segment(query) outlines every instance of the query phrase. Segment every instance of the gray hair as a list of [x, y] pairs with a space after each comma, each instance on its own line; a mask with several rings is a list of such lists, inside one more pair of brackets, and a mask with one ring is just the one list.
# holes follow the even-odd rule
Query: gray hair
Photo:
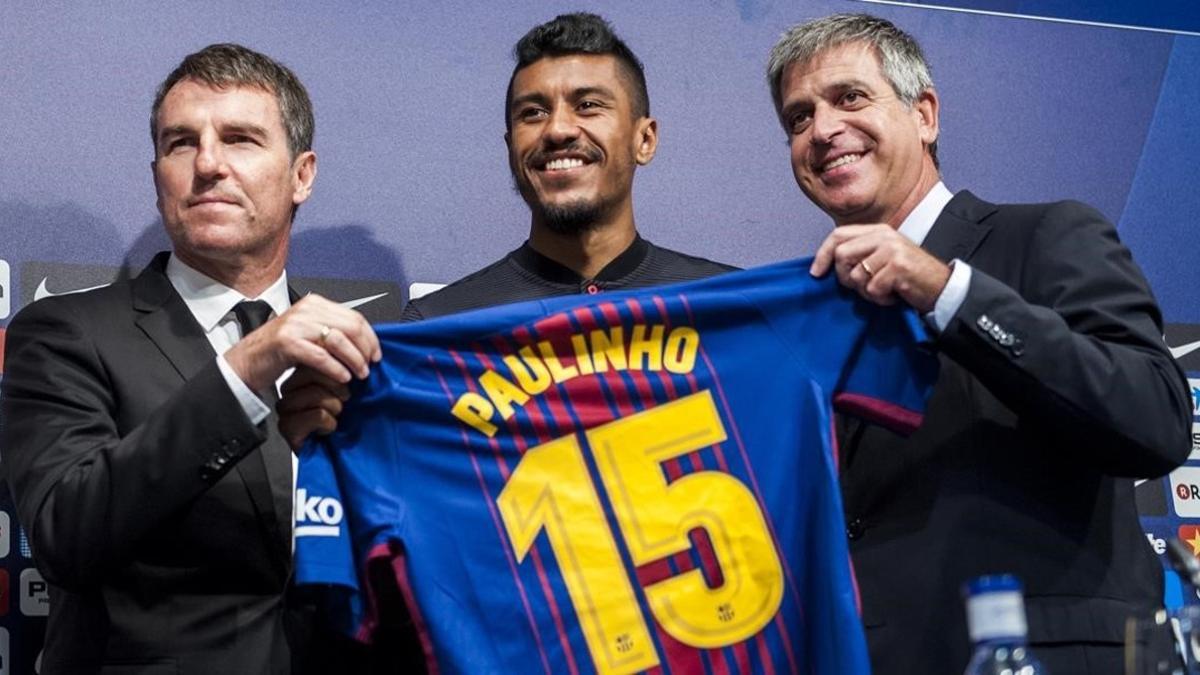
[[170, 73], [157, 89], [150, 116], [152, 142], [157, 146], [158, 114], [167, 94], [174, 85], [184, 80], [193, 80], [218, 88], [234, 86], [256, 87], [274, 94], [279, 108], [292, 160], [301, 153], [311, 150], [314, 131], [314, 119], [311, 101], [306, 90], [294, 73], [285, 66], [262, 54], [237, 44], [213, 44], [185, 57], [178, 67]]
[[[782, 113], [782, 77], [787, 66], [794, 63], [805, 64], [823, 51], [849, 43], [862, 43], [872, 47], [879, 62], [881, 71], [900, 101], [911, 108], [922, 93], [933, 88], [929, 66], [919, 45], [913, 37], [885, 19], [866, 14], [837, 14], [794, 26], [785, 32], [770, 51], [766, 74], [777, 113]], [[936, 166], [936, 139], [928, 148]], [[781, 116], [781, 123], [788, 126]]]

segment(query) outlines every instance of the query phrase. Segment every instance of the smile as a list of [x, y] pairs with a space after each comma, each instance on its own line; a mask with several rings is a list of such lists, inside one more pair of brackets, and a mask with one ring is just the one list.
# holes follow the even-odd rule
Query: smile
[[574, 158], [561, 158], [550, 161], [544, 167], [544, 171], [556, 171], [565, 170], [582, 167], [585, 163], [582, 159]]
[[824, 165], [818, 169], [822, 172], [827, 172], [843, 166], [855, 163], [861, 159], [863, 155], [858, 153], [852, 153], [850, 154], [843, 155]]

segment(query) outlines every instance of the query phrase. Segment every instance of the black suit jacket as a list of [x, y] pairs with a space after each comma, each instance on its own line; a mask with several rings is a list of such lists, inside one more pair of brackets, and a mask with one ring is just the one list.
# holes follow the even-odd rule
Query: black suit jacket
[[[1161, 476], [1183, 461], [1189, 450], [1190, 400], [1185, 378], [1163, 343], [1161, 317], [1146, 282], [1112, 227], [1100, 214], [1083, 204], [993, 205], [962, 191], [946, 206], [923, 246], [942, 260], [964, 259], [974, 270], [964, 303], [936, 342], [942, 368], [921, 429], [907, 440], [852, 420], [842, 426], [842, 484], [852, 556], [861, 590], [863, 618], [876, 674], [961, 673], [970, 654], [961, 584], [980, 574], [1012, 572], [1024, 582], [1031, 643], [1109, 645], [1108, 654], [1119, 654], [1126, 617], [1161, 604], [1162, 568], [1147, 543], [1135, 511], [1132, 477]], [[1065, 672], [1097, 671], [1081, 655]]]
[[28, 305], [9, 325], [3, 393], [0, 403], [0, 449], [20, 520], [29, 533], [36, 563], [50, 585], [50, 609], [42, 673], [287, 673], [290, 668], [282, 602], [290, 573], [290, 515], [275, 506], [261, 446], [282, 442], [262, 424], [252, 426], [219, 372], [210, 343], [164, 274], [167, 255], [161, 253], [139, 277], [91, 292], [48, 298]]

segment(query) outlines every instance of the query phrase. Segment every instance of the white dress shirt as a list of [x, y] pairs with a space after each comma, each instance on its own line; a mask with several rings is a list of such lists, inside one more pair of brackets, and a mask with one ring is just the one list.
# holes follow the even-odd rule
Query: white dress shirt
[[[269, 416], [271, 409], [258, 394], [252, 391], [233, 370], [224, 357], [224, 353], [242, 338], [240, 325], [232, 311], [234, 306], [244, 300], [262, 300], [268, 303], [277, 317], [291, 307], [285, 272], [257, 298], [249, 298], [200, 272], [172, 255], [166, 266], [166, 276], [200, 325], [217, 355], [217, 364], [228, 386], [253, 424], [258, 424]], [[294, 494], [297, 459], [292, 453], [292, 481]], [[276, 383], [276, 388], [292, 373], [290, 368]]]
[[[945, 328], [964, 302], [971, 278], [971, 268], [963, 261], [956, 259], [950, 262], [952, 271], [949, 280], [936, 301], [933, 310], [925, 315], [924, 319], [940, 333]], [[954, 195], [939, 181], [904, 220], [898, 229], [900, 233], [918, 245], [923, 243], [936, 220]]]

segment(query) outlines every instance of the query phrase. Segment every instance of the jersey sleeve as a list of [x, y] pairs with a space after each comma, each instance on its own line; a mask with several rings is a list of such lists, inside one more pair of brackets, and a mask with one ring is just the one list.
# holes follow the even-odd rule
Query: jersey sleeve
[[[932, 390], [938, 371], [937, 359], [930, 347], [925, 326], [914, 310], [907, 308], [870, 306], [866, 312], [869, 316], [861, 339], [847, 360], [834, 394], [835, 410], [857, 416], [905, 435], [911, 434], [921, 425], [926, 402]], [[855, 298], [855, 302], [867, 304], [865, 300]]]
[[924, 405], [937, 374], [937, 359], [924, 344], [929, 340], [925, 328], [914, 310], [899, 305], [882, 307], [869, 302], [839, 284], [834, 274], [815, 279], [807, 271], [812, 259], [800, 259], [755, 270], [763, 278], [750, 278], [751, 284], [741, 292], [763, 312], [787, 350], [822, 390], [832, 397], [839, 411], [850, 413], [902, 433], [912, 433], [921, 422]]

